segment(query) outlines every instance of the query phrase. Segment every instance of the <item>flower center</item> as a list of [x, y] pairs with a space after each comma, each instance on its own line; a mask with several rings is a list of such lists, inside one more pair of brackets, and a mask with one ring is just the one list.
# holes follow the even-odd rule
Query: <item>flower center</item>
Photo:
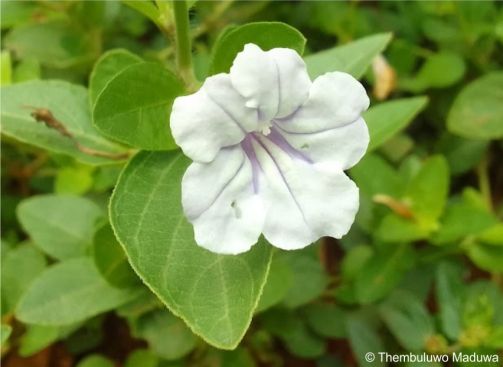
[[[310, 158], [306, 156], [303, 152], [293, 147], [279, 131], [279, 127], [277, 127], [273, 120], [261, 124], [256, 131], [248, 133], [240, 144], [252, 166], [253, 174], [253, 181], [254, 191], [258, 192], [258, 178], [261, 167], [259, 162], [258, 155], [263, 154], [268, 155], [270, 158], [276, 165], [282, 175], [281, 169], [277, 163], [277, 156], [279, 153], [288, 155], [292, 159], [299, 159], [309, 163], [313, 163]], [[272, 151], [267, 146], [271, 144], [280, 149]]]
[[265, 136], [268, 136], [271, 132], [272, 125], [273, 127], [272, 121], [265, 121], [260, 123], [257, 132], [258, 132]]

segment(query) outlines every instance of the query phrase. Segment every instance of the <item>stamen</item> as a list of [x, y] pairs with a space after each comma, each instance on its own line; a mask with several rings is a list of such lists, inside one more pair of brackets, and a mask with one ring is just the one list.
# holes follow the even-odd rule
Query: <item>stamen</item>
[[271, 133], [271, 127], [273, 126], [271, 121], [266, 121], [261, 124], [263, 125], [259, 127], [259, 131], [262, 135], [267, 136]]

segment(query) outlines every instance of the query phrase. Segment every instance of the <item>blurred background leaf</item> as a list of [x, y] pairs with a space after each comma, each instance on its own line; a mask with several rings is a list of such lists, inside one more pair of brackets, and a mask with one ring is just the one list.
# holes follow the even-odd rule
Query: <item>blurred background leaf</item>
[[[231, 260], [222, 260], [223, 278], [213, 271], [201, 279], [205, 289], [191, 287], [190, 280], [199, 267], [216, 260], [212, 254], [192, 253], [192, 232], [183, 226], [174, 233], [173, 217], [179, 218], [179, 182], [184, 166], [172, 171], [166, 158], [178, 153], [140, 153], [124, 168], [136, 149], [167, 150], [176, 148], [170, 135], [168, 117], [173, 98], [188, 93], [176, 74], [175, 26], [171, 1], [1, 1], [1, 14], [2, 230], [1, 253], [2, 365], [9, 367], [260, 367], [329, 367], [385, 366], [378, 360], [368, 364], [364, 354], [371, 352], [443, 354], [455, 351], [495, 354], [503, 350], [503, 209], [502, 128], [503, 8], [499, 2], [352, 2], [188, 1], [196, 88], [208, 75], [228, 71], [236, 54], [250, 41], [264, 48], [290, 47], [302, 54], [312, 78], [333, 70], [346, 71], [361, 80], [372, 101], [365, 117], [371, 137], [368, 154], [348, 173], [360, 188], [360, 209], [351, 231], [339, 241], [326, 238], [303, 250], [292, 252], [275, 250], [268, 270], [269, 247], [257, 247], [244, 268]], [[74, 139], [46, 126], [40, 110], [47, 109]], [[239, 347], [232, 351], [215, 349], [193, 333], [192, 329], [221, 348]], [[112, 216], [115, 232], [107, 221], [107, 208], [113, 189]], [[158, 157], [148, 164], [140, 164], [147, 156]], [[188, 322], [168, 311], [165, 302]], [[228, 301], [227, 313], [222, 312], [222, 299]], [[248, 269], [253, 270], [252, 280], [245, 281]], [[154, 194], [155, 206], [145, 203]], [[144, 214], [148, 224], [137, 219]]]

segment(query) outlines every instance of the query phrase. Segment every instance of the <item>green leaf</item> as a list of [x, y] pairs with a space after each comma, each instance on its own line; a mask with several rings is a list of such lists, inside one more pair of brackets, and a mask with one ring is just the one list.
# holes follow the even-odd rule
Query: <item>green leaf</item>
[[387, 295], [401, 280], [405, 272], [410, 266], [413, 261], [414, 254], [408, 245], [396, 245], [386, 250], [382, 250], [368, 260], [364, 267], [365, 271], [360, 272], [355, 279], [355, 287], [357, 300], [362, 304], [368, 304], [376, 301]]
[[184, 217], [181, 205], [180, 180], [190, 162], [179, 153], [143, 152], [133, 158], [122, 173], [111, 200], [110, 209], [111, 222], [119, 241], [123, 246], [132, 266], [141, 278], [174, 314], [183, 318], [192, 330], [214, 346], [225, 349], [234, 349], [243, 336], [250, 323], [265, 283], [272, 253], [269, 245], [261, 241], [245, 254], [237, 256], [216, 255], [198, 246], [195, 242], [192, 227]]
[[439, 150], [446, 158], [449, 164], [450, 171], [452, 175], [457, 175], [465, 173], [475, 167], [482, 159], [487, 150], [489, 142], [482, 140], [472, 140], [461, 138], [447, 133], [439, 139]]
[[68, 351], [73, 355], [78, 355], [87, 354], [92, 350], [98, 348], [102, 342], [103, 343], [106, 331], [105, 330], [106, 326], [105, 321], [107, 317], [106, 315], [99, 315], [99, 316], [80, 322], [81, 326], [78, 330], [65, 337], [64, 343]]
[[94, 236], [93, 247], [93, 254], [95, 263], [102, 276], [111, 284], [117, 287], [122, 288], [130, 287], [139, 284], [139, 279], [132, 269], [128, 262], [123, 249], [116, 239], [110, 224], [107, 223], [97, 230]]
[[183, 357], [189, 353], [196, 345], [197, 339], [187, 326], [179, 319], [165, 309], [154, 311], [140, 317], [135, 328], [135, 334], [141, 338], [147, 340], [150, 349], [158, 356], [164, 359], [171, 360], [175, 360]]
[[46, 267], [46, 260], [40, 251], [30, 244], [24, 244], [10, 250], [6, 255], [2, 254], [2, 265], [1, 269], [2, 287], [1, 297], [2, 301], [2, 313], [5, 314], [13, 311], [17, 305], [19, 300], [28, 287], [33, 281]]
[[404, 185], [403, 180], [393, 167], [384, 159], [376, 154], [367, 154], [356, 166], [351, 169], [351, 176], [355, 181], [362, 192], [370, 197], [372, 197], [377, 194], [384, 194], [399, 197], [402, 193], [404, 189]]
[[440, 309], [440, 324], [445, 335], [452, 340], [458, 340], [461, 330], [461, 323], [462, 307], [464, 295], [464, 287], [462, 279], [462, 269], [452, 263], [443, 262], [438, 265], [436, 273], [436, 286], [435, 288], [437, 301]]
[[282, 257], [289, 266], [293, 275], [291, 283], [292, 285], [289, 289], [282, 303], [289, 308], [295, 308], [305, 304], [315, 299], [323, 293], [328, 283], [328, 277], [319, 260], [317, 250], [318, 246], [312, 245], [305, 249], [297, 251], [283, 251], [275, 254], [275, 256]]
[[256, 310], [257, 313], [269, 308], [281, 302], [286, 296], [291, 287], [294, 276], [292, 269], [281, 256], [273, 256], [266, 284], [265, 285]]
[[[378, 353], [386, 350], [380, 336], [377, 332], [375, 326], [370, 323], [367, 317], [366, 317], [357, 313], [347, 317], [346, 324], [347, 332], [352, 351], [356, 356], [359, 367], [384, 367], [385, 365], [380, 359]], [[372, 353], [376, 358], [372, 362], [368, 362], [365, 357], [368, 353]]]
[[1, 9], [0, 13], [1, 17], [0, 24], [2, 30], [24, 23], [30, 20], [33, 15], [34, 10], [39, 10], [34, 3], [23, 2], [5, 1], [0, 2]]
[[[425, 302], [430, 296], [435, 274], [436, 266], [436, 262], [425, 262], [427, 261], [414, 264], [414, 267], [407, 271], [397, 288], [412, 292], [418, 300]], [[429, 249], [435, 251], [431, 246]]]
[[468, 84], [457, 96], [449, 112], [447, 120], [447, 129], [454, 134], [471, 139], [497, 139], [503, 137], [503, 105], [501, 101], [503, 97], [503, 72], [492, 72]]
[[91, 244], [97, 221], [103, 217], [103, 213], [97, 205], [88, 199], [72, 196], [45, 195], [32, 197], [21, 202], [17, 209], [17, 215], [20, 223], [33, 240], [35, 244], [52, 257], [59, 259], [64, 259], [72, 257], [78, 257], [84, 255]]
[[19, 59], [33, 58], [37, 59], [44, 65], [56, 68], [65, 68], [90, 63], [96, 55], [97, 50], [94, 46], [91, 32], [84, 32], [77, 25], [65, 20], [51, 20], [46, 22], [36, 22], [17, 27], [7, 34], [4, 41], [4, 47], [14, 52]]
[[159, 24], [161, 15], [159, 9], [155, 6], [153, 2], [149, 1], [127, 0], [122, 0], [123, 3], [142, 14], [151, 20], [156, 24]]
[[30, 286], [21, 299], [16, 310], [16, 317], [23, 322], [50, 326], [65, 325], [78, 322], [107, 311], [126, 303], [135, 296], [135, 292], [131, 290], [120, 290], [111, 286], [102, 278], [91, 259], [87, 258], [75, 258], [53, 265], [41, 274]]
[[70, 139], [38, 122], [30, 115], [32, 107], [49, 109], [57, 120], [62, 123], [82, 146], [102, 152], [112, 154], [124, 153], [124, 148], [102, 137], [92, 125], [86, 88], [61, 81], [31, 81], [2, 88], [1, 93], [1, 104], [2, 134], [28, 144], [33, 145], [52, 152], [69, 155], [81, 162], [94, 165], [103, 164], [118, 161], [107, 158], [82, 153]]
[[380, 147], [382, 152], [384, 156], [392, 162], [399, 162], [407, 156], [411, 151], [414, 147], [415, 143], [413, 139], [408, 134], [404, 132], [400, 132], [393, 136], [389, 139]]
[[28, 357], [37, 353], [57, 341], [69, 335], [82, 325], [78, 323], [67, 326], [52, 326], [30, 325], [26, 325], [27, 329], [20, 340], [20, 346], [18, 352], [21, 357]]
[[486, 345], [491, 348], [495, 349], [500, 350], [503, 348], [503, 326], [496, 326], [492, 331], [490, 336], [486, 342]]
[[497, 223], [497, 219], [490, 213], [486, 210], [477, 206], [463, 198], [452, 201], [448, 203], [445, 213], [442, 219], [442, 223], [439, 229], [432, 238], [433, 243], [442, 245], [443, 244], [454, 243], [462, 240], [468, 236], [476, 236], [486, 229]]
[[331, 338], [347, 338], [345, 325], [346, 317], [345, 311], [337, 305], [328, 303], [314, 303], [309, 305], [303, 310], [306, 316], [307, 323], [315, 332], [324, 337]]
[[97, 354], [95, 354], [86, 357], [75, 366], [78, 367], [114, 367], [114, 363], [109, 359]]
[[[89, 81], [89, 97], [91, 106], [94, 106], [99, 94], [104, 90], [106, 86], [112, 79], [129, 66], [143, 62], [143, 60], [138, 56], [123, 49], [114, 49], [103, 54], [96, 63], [91, 73]], [[151, 3], [142, 1], [134, 1], [130, 3], [141, 4]]]
[[443, 51], [428, 57], [416, 76], [411, 79], [407, 79], [400, 82], [400, 87], [405, 90], [416, 92], [421, 92], [429, 88], [444, 88], [452, 85], [459, 81], [464, 75], [466, 68], [463, 58], [458, 54], [446, 51]]
[[4, 324], [2, 323], [0, 326], [0, 345], [3, 346], [8, 339], [11, 334], [12, 331], [12, 327], [10, 325]]
[[367, 111], [363, 115], [368, 127], [370, 136], [370, 141], [368, 151], [372, 151], [380, 146], [400, 131], [404, 129], [417, 115], [421, 111], [425, 108], [428, 102], [428, 98], [423, 96], [418, 97], [404, 98], [382, 103], [372, 107]]
[[355, 278], [359, 272], [363, 271], [364, 267], [368, 260], [372, 257], [373, 253], [372, 247], [365, 245], [361, 245], [350, 248], [342, 260], [341, 267], [341, 274], [344, 281], [351, 280]]
[[91, 166], [78, 165], [71, 166], [60, 168], [57, 172], [55, 180], [54, 189], [55, 193], [60, 194], [69, 194], [80, 195], [85, 193], [90, 190], [93, 184], [93, 170]]
[[135, 298], [121, 306], [117, 308], [117, 314], [122, 317], [127, 318], [135, 318], [155, 309], [162, 307], [162, 302], [146, 287], [142, 287], [139, 291]]
[[488, 245], [481, 243], [471, 243], [465, 247], [468, 257], [480, 268], [490, 272], [503, 273], [503, 246], [498, 246]]
[[24, 357], [28, 357], [34, 354], [48, 346], [57, 340], [59, 335], [59, 327], [51, 326], [28, 325], [26, 331], [21, 338], [19, 352], [20, 356]]
[[325, 73], [335, 71], [343, 71], [352, 75], [356, 78], [360, 78], [364, 74], [368, 67], [372, 62], [373, 58], [382, 52], [390, 41], [392, 37], [392, 33], [382, 33], [359, 39], [350, 43], [319, 52], [305, 57], [305, 61], [307, 65], [308, 71], [312, 79], [313, 79]]
[[13, 78], [16, 83], [37, 79], [41, 79], [41, 68], [40, 64], [38, 60], [33, 58], [27, 58], [29, 59], [24, 59], [19, 62], [14, 69]]
[[106, 192], [114, 187], [117, 181], [121, 171], [122, 171], [123, 165], [111, 165], [107, 166], [101, 166], [94, 172], [93, 181], [93, 191], [100, 192]]
[[242, 51], [245, 45], [249, 43], [253, 43], [257, 45], [265, 51], [279, 47], [293, 49], [302, 55], [306, 41], [303, 35], [296, 29], [284, 23], [278, 22], [257, 22], [231, 28], [223, 33], [214, 44], [210, 70], [211, 75], [223, 72], [228, 73], [237, 54]]
[[442, 213], [447, 199], [449, 188], [449, 171], [447, 162], [443, 156], [438, 155], [431, 157], [424, 162], [420, 170], [410, 183], [406, 193], [406, 200], [410, 200], [412, 212], [423, 228], [436, 229], [438, 219]]
[[379, 307], [379, 314], [390, 331], [404, 348], [409, 351], [422, 351], [429, 337], [433, 336], [435, 331], [432, 319], [422, 303], [415, 298], [414, 294], [401, 290], [397, 290], [388, 297]]
[[427, 238], [429, 234], [429, 230], [420, 226], [415, 221], [401, 217], [391, 212], [390, 214], [386, 215], [380, 223], [375, 233], [375, 237], [380, 240], [385, 242], [396, 243], [416, 241], [417, 240]]
[[312, 333], [302, 319], [290, 310], [274, 309], [262, 315], [261, 320], [262, 324], [265, 329], [282, 340], [285, 344], [286, 348], [294, 355], [304, 358], [314, 358], [319, 357], [325, 353], [325, 344], [322, 339]]
[[159, 358], [148, 349], [137, 349], [132, 352], [128, 356], [125, 362], [124, 367], [158, 367], [159, 362]]
[[465, 330], [474, 327], [479, 329], [485, 327], [489, 329], [494, 325], [503, 325], [503, 295], [500, 288], [493, 282], [485, 280], [479, 280], [468, 285], [462, 314], [463, 326]]
[[478, 237], [478, 239], [484, 243], [492, 245], [499, 246], [503, 245], [503, 223], [499, 222], [491, 226], [483, 231]]
[[0, 69], [1, 73], [0, 78], [0, 85], [3, 86], [11, 84], [12, 80], [11, 73], [12, 75], [12, 65], [10, 52], [8, 51], [3, 50], [0, 54]]
[[440, 18], [429, 17], [422, 21], [422, 30], [426, 37], [440, 44], [455, 44], [460, 42], [461, 35], [457, 26], [451, 22], [447, 22]]
[[257, 367], [257, 366], [251, 353], [247, 348], [243, 347], [239, 347], [232, 351], [215, 351], [216, 353], [209, 354], [209, 361], [217, 360], [220, 364], [215, 364], [221, 367]]
[[176, 145], [170, 133], [169, 120], [173, 100], [183, 92], [183, 86], [176, 76], [159, 64], [145, 62], [131, 65], [124, 69], [108, 82], [97, 98], [93, 110], [93, 121], [95, 126], [105, 135], [115, 140], [140, 148], [150, 150], [164, 150], [175, 149]]

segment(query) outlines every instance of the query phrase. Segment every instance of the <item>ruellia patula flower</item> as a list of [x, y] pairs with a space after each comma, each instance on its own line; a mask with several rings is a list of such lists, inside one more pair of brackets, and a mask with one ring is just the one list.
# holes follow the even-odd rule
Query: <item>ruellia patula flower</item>
[[369, 140], [368, 130], [361, 113], [369, 107], [369, 99], [363, 86], [349, 74], [342, 72], [329, 72], [311, 81], [302, 58], [293, 50], [279, 47], [265, 52], [255, 44], [247, 44], [235, 59], [229, 74], [221, 73], [207, 78], [200, 90], [191, 95], [179, 97], [174, 101], [170, 123], [174, 139], [188, 157], [193, 160], [182, 178], [182, 203], [185, 215], [192, 224], [197, 244], [213, 252], [225, 254], [238, 254], [249, 250], [258, 240], [261, 234], [274, 246], [286, 250], [301, 249], [324, 236], [340, 238], [348, 232], [354, 220], [359, 204], [358, 188], [343, 172], [356, 164], [365, 153]]

